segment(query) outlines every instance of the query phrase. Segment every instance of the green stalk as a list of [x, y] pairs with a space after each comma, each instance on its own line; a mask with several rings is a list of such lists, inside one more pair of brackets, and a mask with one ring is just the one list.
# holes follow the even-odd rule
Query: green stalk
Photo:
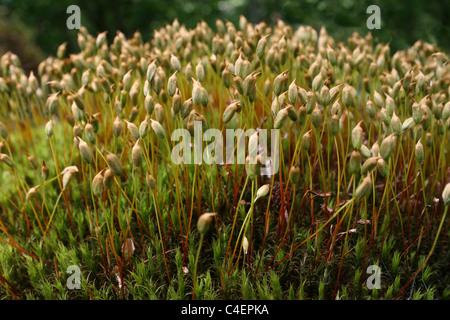
[[199, 245], [197, 251], [195, 262], [194, 270], [193, 285], [193, 293], [192, 300], [195, 300], [195, 290], [197, 279], [197, 267], [199, 258], [204, 236], [203, 232], [200, 236], [200, 240]]

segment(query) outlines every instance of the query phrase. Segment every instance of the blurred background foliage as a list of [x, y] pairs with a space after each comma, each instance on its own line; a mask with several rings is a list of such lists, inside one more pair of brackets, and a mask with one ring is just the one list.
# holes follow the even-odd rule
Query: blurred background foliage
[[354, 31], [365, 34], [369, 31], [366, 26], [367, 19], [370, 15], [366, 13], [367, 7], [374, 4], [381, 8], [381, 30], [371, 30], [373, 37], [384, 42], [390, 42], [393, 51], [406, 48], [419, 39], [438, 44], [441, 49], [448, 51], [450, 47], [449, 1], [415, 0], [402, 1], [386, 0], [198, 0], [12, 0], [0, 0], [0, 55], [7, 51], [12, 51], [19, 55], [25, 69], [33, 69], [47, 54], [55, 55], [58, 46], [66, 40], [69, 52], [77, 51], [76, 36], [77, 30], [68, 30], [65, 23], [69, 16], [66, 12], [68, 5], [77, 4], [81, 10], [81, 22], [93, 35], [106, 30], [111, 41], [118, 29], [130, 37], [137, 29], [142, 33], [144, 40], [150, 39], [153, 30], [171, 22], [176, 18], [188, 27], [194, 27], [199, 21], [204, 20], [214, 28], [216, 18], [230, 20], [237, 25], [240, 15], [246, 16], [249, 21], [255, 23], [263, 20], [274, 25], [279, 18], [291, 24], [294, 28], [301, 24], [313, 26], [317, 30], [324, 25], [328, 32], [338, 40], [345, 41]]

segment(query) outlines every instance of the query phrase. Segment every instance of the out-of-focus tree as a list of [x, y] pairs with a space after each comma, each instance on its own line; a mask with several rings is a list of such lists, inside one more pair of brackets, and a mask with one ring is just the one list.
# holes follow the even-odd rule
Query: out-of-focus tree
[[14, 20], [19, 21], [30, 30], [35, 42], [47, 54], [55, 54], [57, 46], [67, 40], [70, 50], [76, 50], [76, 30], [67, 30], [66, 21], [69, 15], [65, 12], [67, 7], [74, 4], [81, 8], [81, 22], [93, 35], [106, 30], [111, 40], [118, 29], [130, 37], [138, 29], [142, 34], [145, 41], [151, 38], [153, 30], [171, 22], [176, 18], [188, 27], [194, 27], [201, 19], [214, 27], [216, 19], [226, 19], [237, 24], [242, 13], [252, 22], [265, 21], [272, 25], [280, 18], [296, 27], [301, 24], [311, 25], [317, 29], [324, 25], [329, 33], [338, 40], [344, 40], [355, 31], [365, 35], [368, 31], [366, 21], [369, 16], [366, 12], [368, 6], [374, 4], [381, 8], [381, 30], [372, 30], [372, 35], [382, 41], [391, 43], [393, 50], [406, 48], [419, 39], [438, 44], [442, 48], [446, 50], [450, 49], [450, 26], [448, 22], [450, 6], [443, 1], [412, 0], [406, 1], [374, 0], [193, 0], [57, 0], [0, 0], [0, 4], [4, 12], [3, 16], [7, 24]]
[[3, 55], [4, 53], [9, 51], [20, 54], [22, 65], [25, 69], [35, 69], [39, 62], [44, 58], [44, 54], [40, 48], [36, 45], [34, 40], [36, 37], [31, 28], [27, 27], [23, 22], [16, 18], [12, 17], [7, 17], [4, 7], [0, 7], [0, 55]]

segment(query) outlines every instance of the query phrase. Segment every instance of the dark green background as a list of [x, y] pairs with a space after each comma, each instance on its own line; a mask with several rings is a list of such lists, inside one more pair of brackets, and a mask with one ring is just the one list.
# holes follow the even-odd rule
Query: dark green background
[[263, 20], [273, 25], [280, 18], [296, 27], [300, 24], [311, 25], [318, 30], [323, 24], [329, 33], [339, 40], [344, 40], [355, 31], [365, 34], [369, 31], [366, 26], [366, 21], [369, 16], [366, 12], [367, 7], [373, 3], [381, 8], [381, 30], [372, 30], [373, 36], [384, 42], [390, 41], [393, 51], [406, 48], [419, 39], [438, 44], [444, 50], [448, 51], [450, 47], [449, 1], [434, 1], [412, 0], [408, 1], [366, 0], [344, 0], [340, 1], [326, 0], [195, 0], [133, 0], [127, 1], [109, 0], [0, 0], [0, 55], [9, 50], [19, 54], [26, 69], [35, 68], [36, 62], [49, 54], [55, 54], [58, 45], [65, 41], [69, 43], [69, 51], [76, 51], [76, 30], [67, 30], [66, 25], [66, 8], [74, 3], [80, 7], [82, 24], [93, 34], [107, 30], [110, 40], [119, 29], [130, 37], [136, 30], [140, 30], [145, 40], [150, 38], [154, 29], [161, 27], [177, 18], [188, 27], [194, 27], [199, 21], [204, 20], [213, 27], [217, 18], [224, 19], [237, 23], [241, 14], [245, 15], [250, 22], [259, 22]]

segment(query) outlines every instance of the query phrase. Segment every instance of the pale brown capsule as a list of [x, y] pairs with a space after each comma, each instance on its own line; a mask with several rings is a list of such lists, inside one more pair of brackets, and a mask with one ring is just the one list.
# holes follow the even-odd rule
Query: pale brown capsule
[[376, 115], [376, 110], [374, 105], [372, 101], [370, 100], [369, 99], [366, 103], [366, 109], [369, 116], [369, 117], [373, 119]]
[[209, 100], [208, 94], [205, 88], [203, 88], [199, 82], [194, 79], [194, 84], [192, 94], [192, 100], [195, 106], [196, 105], [203, 105], [205, 108], [208, 104]]
[[116, 97], [116, 98], [114, 102], [114, 109], [117, 115], [120, 116], [122, 113], [122, 105], [121, 100], [118, 100], [120, 99]]
[[84, 120], [84, 112], [80, 109], [79, 109], [75, 103], [72, 103], [71, 108], [72, 113], [73, 117], [77, 120], [80, 121]]
[[372, 181], [370, 173], [363, 179], [363, 180], [359, 186], [357, 188], [354, 195], [356, 199], [361, 199], [369, 195], [372, 190]]
[[289, 114], [287, 108], [287, 107], [282, 109], [278, 112], [274, 121], [274, 129], [279, 129], [282, 127], [286, 120]]
[[[243, 77], [243, 67], [244, 59], [242, 58], [242, 54], [239, 54], [239, 55], [234, 64], [234, 73], [236, 76]], [[238, 53], [237, 50], [236, 53]]]
[[129, 119], [130, 122], [134, 122], [137, 117], [139, 113], [139, 109], [138, 106], [135, 106], [131, 109]]
[[312, 82], [312, 88], [313, 92], [317, 92], [322, 88], [323, 84], [323, 79], [321, 74], [319, 72], [319, 74], [315, 76]]
[[118, 176], [122, 176], [123, 174], [123, 169], [122, 164], [119, 158], [114, 154], [108, 151], [106, 151], [107, 153], [106, 159], [109, 166], [113, 173]]
[[303, 104], [305, 104], [307, 101], [308, 92], [304, 89], [300, 87], [297, 87], [298, 91], [298, 96]]
[[38, 168], [38, 163], [36, 157], [35, 157], [32, 155], [28, 155], [28, 161], [32, 169], [35, 170]]
[[319, 94], [317, 96], [317, 100], [322, 106], [327, 107], [331, 100], [330, 90], [325, 84], [321, 89]]
[[367, 159], [371, 157], [372, 155], [370, 151], [367, 146], [363, 144], [363, 146], [362, 144], [359, 150], [362, 156]]
[[228, 65], [222, 72], [222, 79], [226, 87], [229, 88], [231, 84], [231, 73], [228, 68]]
[[135, 248], [134, 243], [132, 239], [133, 238], [128, 238], [124, 243], [122, 247], [123, 256], [128, 257], [134, 253], [135, 252]]
[[379, 158], [377, 162], [377, 169], [379, 173], [383, 176], [387, 176], [388, 174], [388, 168], [384, 159], [383, 158]]
[[396, 82], [393, 87], [391, 92], [390, 93], [391, 96], [395, 98], [396, 98], [400, 95], [399, 94], [401, 87], [401, 82], [400, 80]]
[[425, 156], [424, 152], [424, 148], [421, 142], [419, 140], [416, 144], [415, 149], [415, 156], [418, 163], [421, 164], [424, 162]]
[[53, 136], [53, 129], [54, 127], [53, 122], [54, 121], [50, 120], [46, 123], [45, 129], [45, 133], [48, 140], [49, 139]]
[[114, 174], [112, 170], [108, 168], [107, 170], [106, 168], [103, 178], [103, 185], [105, 189], [110, 189], [112, 186], [114, 182]]
[[[81, 79], [82, 84], [87, 87], [88, 86], [90, 82], [90, 78], [91, 70], [88, 69], [83, 72]], [[97, 68], [97, 75], [102, 78], [105, 79], [106, 73], [103, 66], [101, 65], [100, 64]], [[103, 81], [105, 81], [104, 79]]]
[[48, 98], [46, 102], [46, 105], [49, 116], [54, 115], [56, 111], [59, 106], [59, 102], [58, 93], [54, 94], [51, 94]]
[[270, 184], [266, 184], [262, 186], [257, 190], [257, 191], [256, 199], [254, 200], [261, 198], [266, 197], [270, 190]]
[[432, 116], [433, 118], [431, 111], [428, 106], [424, 104], [423, 106], [422, 104], [422, 110], [423, 112], [420, 124], [422, 125], [424, 130], [426, 131], [430, 128], [432, 121]]
[[386, 95], [385, 103], [385, 107], [389, 115], [392, 117], [394, 113], [395, 109], [395, 103], [393, 99], [388, 95], [386, 93], [385, 97]]
[[127, 92], [129, 92], [131, 88], [131, 74], [132, 70], [129, 70], [123, 77], [122, 81], [123, 83], [123, 90]]
[[132, 105], [136, 105], [138, 103], [138, 99], [140, 91], [140, 85], [139, 81], [136, 80], [130, 90], [129, 93], [130, 98]]
[[248, 252], [249, 243], [248, 240], [246, 236], [244, 236], [242, 247], [243, 245], [243, 249], [244, 253], [246, 256]]
[[165, 113], [164, 109], [161, 104], [157, 103], [155, 105], [155, 113], [156, 119], [159, 123], [163, 123], [165, 118]]
[[127, 126], [128, 129], [130, 133], [135, 141], [139, 139], [140, 135], [139, 134], [139, 130], [135, 124], [126, 120], [123, 120], [126, 122]]
[[139, 133], [140, 139], [141, 139], [145, 138], [148, 132], [149, 125], [148, 120], [148, 115], [145, 120], [141, 122], [141, 123], [139, 127]]
[[78, 140], [78, 148], [80, 152], [80, 154], [84, 161], [92, 165], [94, 161], [93, 160], [93, 154], [91, 149], [87, 143], [79, 137], [78, 136], [76, 137]]
[[30, 201], [35, 198], [36, 198], [38, 194], [37, 191], [38, 193], [38, 187], [39, 189], [40, 185], [37, 185], [37, 186], [30, 188], [26, 195], [26, 201]]
[[288, 90], [288, 84], [289, 86], [288, 80], [289, 82], [288, 70], [280, 74], [274, 79], [273, 86], [273, 91], [277, 96], [284, 92]]
[[151, 115], [154, 109], [155, 105], [154, 99], [150, 94], [146, 96], [144, 100], [144, 106], [146, 111], [148, 115]]
[[264, 83], [264, 88], [263, 86], [264, 94], [266, 96], [270, 93], [271, 87], [271, 82], [269, 78], [268, 77]]
[[157, 69], [156, 62], [156, 60], [155, 60], [148, 66], [146, 75], [147, 79], [148, 82], [152, 82], [153, 79]]
[[290, 168], [289, 175], [289, 180], [292, 184], [293, 185], [297, 185], [300, 179], [300, 169], [299, 167], [295, 165]]
[[380, 149], [379, 151], [379, 145], [377, 140], [372, 146], [372, 152], [373, 156], [377, 157], [381, 154], [379, 154]]
[[335, 50], [328, 45], [327, 50], [326, 48], [327, 57], [330, 62], [332, 65], [336, 65], [337, 61], [337, 58]]
[[384, 107], [381, 109], [380, 116], [381, 114], [381, 119], [386, 126], [390, 126], [391, 118], [388, 113], [386, 109]]
[[243, 95], [244, 93], [244, 86], [243, 79], [239, 76], [237, 75], [233, 77], [233, 82], [234, 86], [239, 93], [239, 94]]
[[205, 77], [205, 71], [203, 65], [199, 62], [196, 67], [196, 74], [198, 81], [203, 82]]
[[376, 91], [374, 93], [374, 101], [378, 108], [382, 108], [384, 104], [384, 100], [382, 96]]
[[181, 64], [179, 60], [175, 55], [171, 54], [170, 62], [172, 69], [177, 70], [181, 70]]
[[233, 103], [228, 106], [224, 111], [222, 118], [222, 119], [224, 123], [228, 123], [232, 118], [237, 111], [238, 110], [237, 103], [241, 103], [239, 102], [235, 103]]
[[44, 180], [47, 180], [49, 175], [49, 169], [45, 162], [45, 161], [42, 162], [41, 171], [41, 175]]
[[442, 118], [445, 122], [446, 121], [450, 118], [450, 101], [446, 103], [443, 108], [442, 113]]
[[174, 74], [169, 78], [167, 88], [168, 93], [170, 96], [174, 96], [175, 92], [177, 88], [177, 77], [176, 75], [178, 71], [177, 69]]
[[262, 59], [264, 55], [267, 44], [267, 38], [271, 35], [265, 35], [258, 41], [255, 53], [256, 53], [256, 56], [260, 59]]
[[450, 183], [447, 183], [442, 193], [442, 197], [444, 201], [444, 205], [446, 206], [450, 205]]
[[310, 91], [308, 92], [307, 93], [305, 107], [308, 114], [311, 114], [316, 104], [315, 101], [315, 96], [313, 92]]
[[138, 139], [132, 149], [132, 158], [133, 164], [136, 168], [141, 166], [141, 165], [143, 161], [143, 153], [139, 144], [140, 139]]
[[242, 76], [241, 74], [242, 79], [245, 79], [252, 71], [252, 66], [250, 62], [251, 61], [245, 60], [244, 61], [242, 64]]
[[336, 99], [340, 92], [340, 87], [341, 89], [342, 85], [337, 85], [339, 86], [332, 87], [329, 91], [330, 96], [330, 100], [329, 103], [332, 103]]
[[296, 79], [295, 78], [289, 86], [288, 91], [288, 96], [289, 100], [292, 105], [296, 105], [295, 104], [297, 100], [298, 94], [297, 86], [295, 83]]
[[147, 171], [146, 179], [146, 183], [147, 185], [152, 191], [155, 190], [156, 186], [156, 181], [154, 177], [150, 174]]
[[153, 79], [153, 87], [157, 95], [158, 93], [158, 96], [163, 88], [163, 84], [164, 84], [162, 79], [158, 72], [156, 73]]
[[64, 172], [62, 180], [63, 184], [63, 190], [65, 190], [67, 186], [68, 186], [71, 181], [73, 177], [74, 173], [73, 171], [69, 171], [65, 173]]
[[297, 121], [298, 117], [297, 113], [295, 109], [292, 105], [287, 105], [286, 108], [288, 112], [288, 116], [293, 122]]
[[423, 114], [422, 109], [418, 103], [414, 102], [412, 105], [412, 116], [415, 123], [417, 124], [421, 121], [422, 115]]
[[345, 85], [343, 90], [342, 93], [342, 101], [345, 107], [349, 107], [353, 105], [354, 103], [353, 91], [351, 86]]
[[309, 131], [305, 133], [302, 138], [302, 149], [307, 150], [309, 151], [311, 143], [311, 136], [310, 131]]
[[391, 119], [390, 126], [392, 131], [398, 136], [400, 136], [403, 130], [402, 129], [402, 125], [401, 121], [398, 116], [394, 113]]
[[60, 82], [56, 81], [50, 81], [46, 83], [51, 87], [49, 88], [51, 88], [55, 90], [56, 91], [63, 91], [64, 89], [64, 88], [61, 84]]
[[15, 165], [11, 158], [10, 159], [9, 155], [1, 153], [0, 156], [0, 162], [2, 162], [9, 166], [11, 168], [13, 168]]
[[403, 122], [401, 130], [403, 131], [401, 132], [404, 132], [412, 128], [414, 125], [415, 124], [414, 121], [413, 117], [411, 117], [407, 119]]
[[[257, 178], [258, 177], [260, 173], [261, 163], [259, 163], [256, 161], [250, 161], [250, 156], [247, 156], [245, 162], [245, 169], [248, 177], [253, 180]], [[258, 157], [256, 157], [256, 159], [257, 161]], [[257, 162], [255, 163], [252, 162]]]
[[380, 154], [385, 161], [389, 161], [388, 160], [394, 151], [396, 146], [395, 143], [395, 139], [394, 135], [396, 134], [392, 134], [383, 140], [383, 141], [380, 147]]
[[123, 122], [122, 122], [118, 116], [116, 116], [116, 117], [113, 124], [112, 130], [114, 134], [116, 137], [120, 136], [123, 130], [124, 126]]
[[372, 62], [369, 67], [369, 73], [370, 77], [374, 77], [376, 75], [377, 71], [377, 64], [374, 62]]
[[87, 123], [85, 127], [85, 134], [87, 139], [91, 144], [95, 144], [96, 139], [94, 130], [94, 126], [90, 123]]
[[95, 196], [100, 196], [103, 192], [103, 186], [104, 188], [103, 182], [104, 178], [103, 175], [103, 171], [105, 170], [103, 170], [98, 173], [97, 173], [93, 179], [91, 189], [92, 187], [92, 191]]
[[379, 158], [380, 160], [380, 157], [371, 157], [364, 162], [361, 168], [361, 173], [362, 175], [366, 175], [367, 172], [371, 171], [376, 168], [378, 161]]
[[66, 51], [67, 42], [62, 43], [58, 48], [57, 51], [57, 58], [59, 59], [63, 59], [64, 56]]
[[363, 131], [361, 127], [362, 120], [355, 127], [352, 131], [351, 138], [353, 148], [358, 150], [361, 148], [363, 137]]
[[323, 117], [322, 110], [318, 107], [317, 103], [316, 106], [312, 112], [311, 115], [311, 121], [313, 125], [315, 128], [319, 128], [322, 122]]
[[180, 113], [183, 119], [187, 117], [193, 109], [193, 105], [192, 98], [190, 98], [183, 103], [181, 107]]
[[348, 170], [350, 174], [355, 175], [359, 174], [359, 173], [361, 169], [361, 155], [359, 151], [355, 150], [353, 151], [352, 152], [350, 158], [348, 162]]
[[165, 132], [163, 128], [159, 122], [152, 119], [150, 119], [151, 123], [151, 126], [155, 134], [161, 138], [165, 139]]
[[430, 148], [432, 147], [433, 143], [433, 137], [431, 133], [429, 132], [427, 132], [425, 136], [425, 142], [427, 147]]
[[85, 109], [84, 103], [82, 97], [82, 93], [84, 89], [82, 88], [80, 91], [68, 97], [68, 101], [72, 103], [75, 103], [76, 105], [79, 109], [84, 111]]
[[200, 216], [200, 217], [197, 224], [197, 227], [200, 234], [204, 234], [207, 232], [214, 216], [216, 216], [216, 213], [205, 213]]
[[182, 97], [178, 88], [177, 89], [175, 95], [173, 96], [172, 105], [172, 109], [174, 113], [174, 114], [178, 114], [180, 112], [182, 104]]
[[259, 73], [253, 72], [245, 78], [243, 84], [243, 94], [246, 95], [250, 95], [252, 91], [256, 89], [257, 76], [261, 73]]

